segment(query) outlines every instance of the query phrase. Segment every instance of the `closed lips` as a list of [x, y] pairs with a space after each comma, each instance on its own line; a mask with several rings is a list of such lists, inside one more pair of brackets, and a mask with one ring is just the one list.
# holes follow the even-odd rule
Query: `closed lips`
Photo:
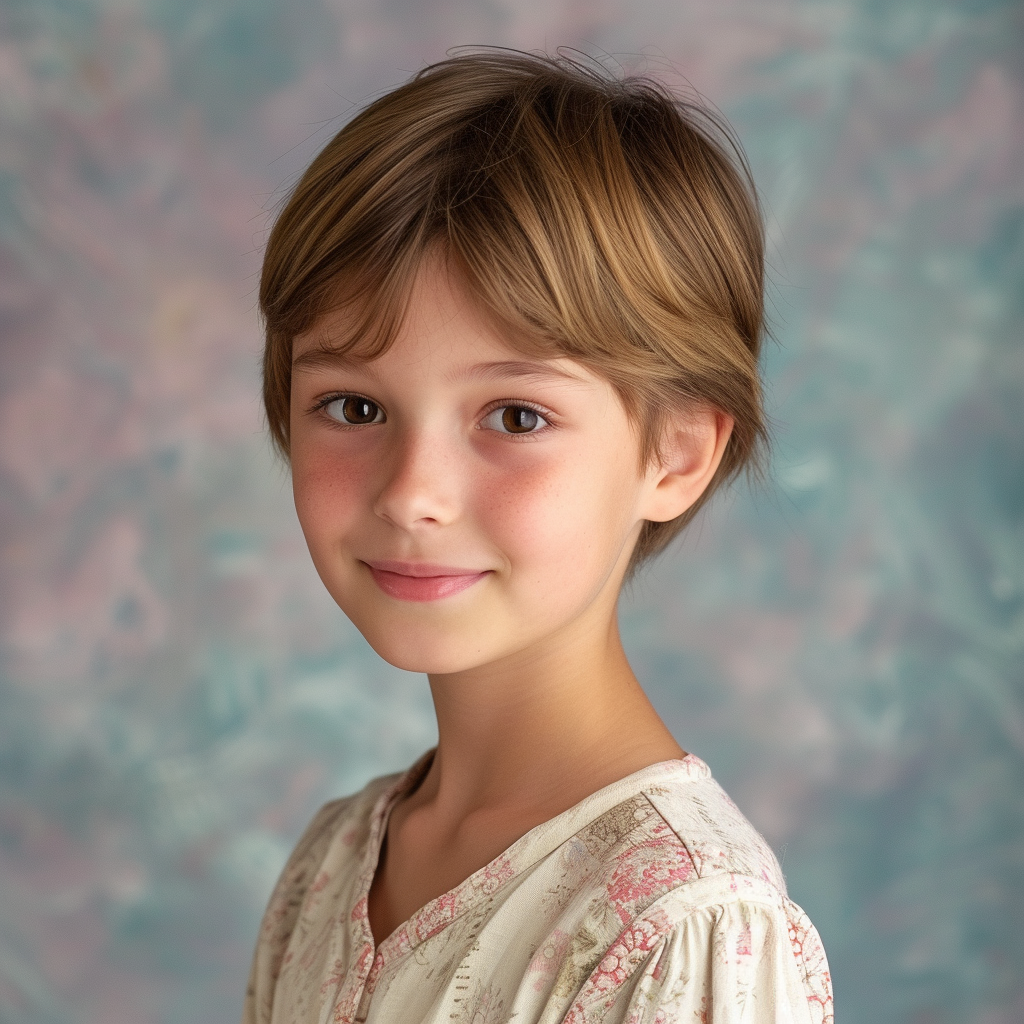
[[422, 577], [479, 575], [483, 570], [463, 568], [431, 563], [417, 563], [394, 560], [374, 560], [366, 563], [371, 569], [413, 577]]
[[464, 591], [488, 574], [488, 570], [483, 571], [426, 563], [408, 563], [393, 561], [375, 561], [366, 563], [378, 587], [387, 595], [398, 600], [421, 602], [438, 600]]

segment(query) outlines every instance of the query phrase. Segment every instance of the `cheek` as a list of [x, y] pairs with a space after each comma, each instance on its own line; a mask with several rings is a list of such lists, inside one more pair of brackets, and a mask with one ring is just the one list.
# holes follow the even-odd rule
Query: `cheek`
[[560, 453], [544, 460], [524, 459], [514, 472], [495, 473], [476, 494], [476, 515], [494, 541], [520, 569], [532, 568], [547, 575], [578, 574], [589, 564], [600, 570], [608, 559], [616, 558], [622, 540], [632, 524], [627, 522], [632, 501], [627, 474], [622, 473], [615, 459], [598, 462], [579, 453]]
[[300, 446], [292, 451], [292, 483], [295, 508], [304, 533], [311, 548], [338, 536], [356, 517], [364, 502], [363, 487], [367, 472], [366, 459], [325, 449], [314, 450]]

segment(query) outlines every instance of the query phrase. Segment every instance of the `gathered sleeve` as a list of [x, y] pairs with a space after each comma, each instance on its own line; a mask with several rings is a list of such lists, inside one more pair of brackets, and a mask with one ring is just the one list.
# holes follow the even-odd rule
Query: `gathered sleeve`
[[628, 925], [587, 980], [564, 1019], [565, 1024], [734, 1024], [834, 1024], [831, 981], [821, 940], [804, 911], [777, 890], [750, 879], [732, 876], [730, 890], [722, 893], [723, 899], [700, 906], [681, 906], [679, 889], [653, 904], [643, 916]]

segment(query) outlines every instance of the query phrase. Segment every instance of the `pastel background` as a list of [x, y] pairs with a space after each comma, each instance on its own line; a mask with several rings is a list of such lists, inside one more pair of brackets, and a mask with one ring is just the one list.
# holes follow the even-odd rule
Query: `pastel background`
[[219, 1024], [236, 1020], [259, 916], [288, 850], [318, 804], [412, 761], [435, 737], [426, 682], [381, 664], [320, 588], [294, 519], [287, 476], [271, 459], [258, 404], [256, 274], [274, 203], [352, 110], [459, 43], [575, 47], [701, 90], [729, 115], [747, 148], [764, 197], [770, 232], [774, 334], [765, 364], [777, 445], [771, 482], [722, 500], [623, 602], [624, 632], [638, 672], [682, 744], [704, 758], [783, 859], [792, 894], [818, 925], [832, 962], [840, 1024], [1021, 1024], [1024, 1011], [1024, 71], [1022, 8], [1011, 0], [715, 0], [2, 0], [0, 19], [0, 1016], [1, 1024]]

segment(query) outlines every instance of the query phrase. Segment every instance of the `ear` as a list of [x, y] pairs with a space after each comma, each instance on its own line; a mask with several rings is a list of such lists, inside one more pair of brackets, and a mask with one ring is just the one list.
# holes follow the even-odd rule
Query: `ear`
[[642, 503], [641, 518], [651, 521], [664, 522], [680, 516], [697, 501], [712, 479], [720, 464], [734, 424], [734, 418], [719, 410], [707, 406], [670, 413], [665, 425], [660, 448], [661, 458], [653, 463], [647, 472], [648, 487]]

